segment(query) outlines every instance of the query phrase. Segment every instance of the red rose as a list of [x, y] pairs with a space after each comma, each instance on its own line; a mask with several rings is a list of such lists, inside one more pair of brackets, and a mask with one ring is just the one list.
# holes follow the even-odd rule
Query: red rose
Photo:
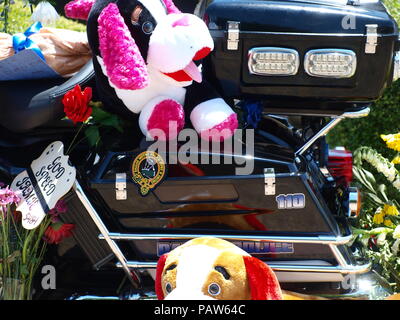
[[72, 120], [75, 124], [78, 122], [84, 122], [90, 117], [92, 113], [92, 108], [88, 105], [92, 97], [92, 87], [86, 87], [82, 92], [80, 86], [76, 85], [73, 89], [67, 92], [64, 96], [62, 102], [64, 106], [64, 111], [67, 117]]
[[64, 224], [60, 222], [56, 222], [56, 223], [51, 224], [46, 230], [44, 234], [44, 239], [47, 243], [52, 244], [57, 244], [61, 242], [64, 238], [69, 237], [72, 235], [72, 230], [75, 226], [72, 224]]

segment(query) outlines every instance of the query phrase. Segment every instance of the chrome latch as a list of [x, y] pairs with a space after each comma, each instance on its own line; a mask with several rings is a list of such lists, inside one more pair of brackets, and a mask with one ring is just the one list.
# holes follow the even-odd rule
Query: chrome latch
[[264, 168], [264, 172], [265, 190], [265, 195], [274, 195], [276, 194], [275, 183], [275, 173], [274, 168]]
[[116, 200], [126, 200], [127, 198], [127, 194], [126, 185], [127, 187], [126, 178], [126, 173], [116, 173], [115, 183], [116, 193]]
[[228, 35], [227, 44], [227, 50], [238, 50], [239, 44], [239, 28], [240, 22], [232, 21], [228, 21], [227, 24]]
[[366, 33], [366, 38], [365, 53], [368, 54], [375, 54], [376, 52], [376, 48], [378, 44], [378, 32], [377, 34], [378, 29], [378, 25], [376, 24], [366, 25], [367, 30]]

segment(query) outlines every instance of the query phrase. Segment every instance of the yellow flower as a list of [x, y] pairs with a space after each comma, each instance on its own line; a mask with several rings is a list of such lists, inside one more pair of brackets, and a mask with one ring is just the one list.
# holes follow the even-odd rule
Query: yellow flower
[[396, 207], [397, 206], [385, 204], [383, 209], [383, 213], [386, 215], [392, 216], [396, 216], [399, 215], [399, 212]]
[[384, 219], [384, 225], [387, 227], [392, 227], [393, 225], [392, 221], [389, 219]]
[[396, 156], [391, 162], [393, 164], [400, 164], [400, 156]]
[[384, 222], [385, 213], [383, 211], [383, 210], [381, 211], [377, 213], [376, 212], [373, 218], [373, 223], [378, 224], [380, 224]]
[[380, 137], [385, 141], [388, 148], [398, 151], [400, 151], [400, 133], [396, 133], [398, 134], [381, 135]]

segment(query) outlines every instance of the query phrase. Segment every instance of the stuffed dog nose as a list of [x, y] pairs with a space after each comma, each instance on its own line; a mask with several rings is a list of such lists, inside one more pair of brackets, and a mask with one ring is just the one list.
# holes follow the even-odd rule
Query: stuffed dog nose
[[193, 58], [194, 61], [200, 60], [207, 56], [211, 51], [212, 50], [208, 47], [203, 47], [201, 50], [197, 51], [197, 52]]

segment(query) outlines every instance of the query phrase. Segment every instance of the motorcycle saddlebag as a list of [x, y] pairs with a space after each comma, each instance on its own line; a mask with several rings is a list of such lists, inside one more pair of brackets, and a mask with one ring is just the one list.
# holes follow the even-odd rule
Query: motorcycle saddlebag
[[327, 102], [345, 109], [354, 104], [370, 102], [379, 98], [398, 72], [394, 66], [400, 63], [398, 26], [380, 1], [360, 0], [351, 4], [344, 0], [315, 0], [311, 1], [283, 0], [270, 1], [264, 0], [205, 0], [199, 13], [207, 23], [215, 43], [215, 48], [205, 63], [205, 72], [226, 98], [265, 98], [282, 102], [284, 107], [291, 106], [295, 108], [303, 104], [314, 109], [321, 109]]

